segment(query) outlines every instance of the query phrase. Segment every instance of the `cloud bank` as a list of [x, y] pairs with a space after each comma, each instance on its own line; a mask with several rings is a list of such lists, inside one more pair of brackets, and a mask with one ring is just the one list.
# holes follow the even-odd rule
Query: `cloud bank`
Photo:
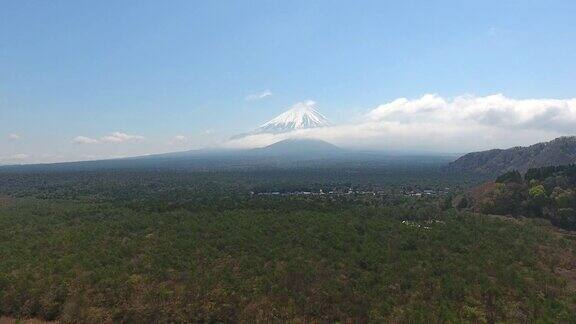
[[459, 152], [520, 145], [526, 145], [564, 135], [573, 135], [576, 130], [576, 98], [568, 99], [513, 99], [500, 94], [485, 96], [476, 96], [468, 95], [447, 99], [434, 94], [427, 94], [417, 99], [400, 98], [378, 106], [367, 112], [359, 122], [312, 129], [306, 129], [278, 135], [266, 134], [254, 135], [226, 142], [223, 146], [240, 148], [261, 147], [288, 138], [310, 138], [326, 140], [342, 146], [401, 151], [428, 151]]

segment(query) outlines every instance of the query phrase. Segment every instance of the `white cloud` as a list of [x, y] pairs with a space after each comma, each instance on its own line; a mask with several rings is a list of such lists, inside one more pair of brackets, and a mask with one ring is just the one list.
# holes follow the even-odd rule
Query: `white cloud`
[[410, 124], [426, 122], [438, 124], [443, 123], [450, 123], [521, 129], [533, 129], [549, 131], [562, 131], [569, 132], [573, 130], [576, 125], [576, 98], [564, 100], [560, 99], [530, 99], [520, 100], [508, 98], [500, 94], [482, 97], [470, 96], [460, 96], [450, 100], [434, 95], [429, 94], [417, 99], [411, 100], [401, 98], [380, 106], [371, 111], [368, 115], [373, 121], [394, 121], [405, 124]]
[[111, 143], [120, 143], [141, 141], [145, 139], [143, 136], [137, 135], [132, 135], [120, 132], [114, 132], [109, 135], [104, 136], [99, 139], [83, 136], [77, 136], [71, 141], [76, 144], [90, 144]]
[[257, 93], [249, 95], [246, 97], [245, 98], [246, 101], [254, 101], [266, 98], [267, 97], [271, 96], [274, 94], [269, 90], [264, 90], [264, 91]]
[[182, 135], [176, 135], [173, 139], [174, 141], [181, 142], [185, 142], [189, 139], [186, 136]]
[[22, 162], [26, 160], [30, 157], [28, 154], [18, 153], [20, 154], [15, 154], [10, 156], [4, 157], [0, 157], [0, 162], [15, 163], [17, 163]]
[[16, 134], [12, 133], [14, 134], [9, 134], [8, 137], [8, 139], [13, 140], [17, 140], [21, 139], [21, 136], [18, 134]]
[[20, 153], [22, 154], [16, 154], [10, 157], [11, 159], [16, 160], [24, 160], [28, 158], [29, 156], [28, 154], [24, 154]]
[[564, 135], [573, 135], [576, 128], [576, 99], [512, 99], [499, 94], [481, 97], [469, 95], [446, 99], [436, 95], [428, 94], [416, 99], [400, 98], [371, 109], [360, 122], [320, 128], [300, 130], [278, 135], [266, 134], [254, 135], [235, 140], [228, 141], [224, 145], [230, 147], [257, 147], [264, 146], [289, 137], [301, 137], [321, 139], [344, 146], [407, 151], [425, 151], [463, 152], [475, 150], [531, 144]]
[[95, 139], [88, 137], [82, 136], [78, 136], [72, 140], [73, 143], [78, 144], [96, 144], [100, 142], [96, 139]]
[[189, 140], [189, 138], [183, 135], [176, 135], [167, 143], [170, 145], [177, 145], [187, 143]]
[[102, 137], [100, 141], [108, 143], [118, 143], [129, 142], [140, 141], [146, 139], [142, 136], [138, 135], [132, 135], [120, 132], [114, 132], [107, 136]]

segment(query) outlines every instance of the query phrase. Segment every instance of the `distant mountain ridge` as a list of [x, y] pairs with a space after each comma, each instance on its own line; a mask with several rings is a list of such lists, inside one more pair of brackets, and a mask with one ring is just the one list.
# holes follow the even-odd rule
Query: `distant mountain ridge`
[[576, 163], [576, 136], [560, 137], [548, 142], [539, 143], [525, 147], [515, 147], [508, 149], [494, 149], [485, 151], [469, 153], [461, 157], [449, 164], [448, 168], [452, 171], [461, 172], [469, 172], [484, 175], [495, 176], [513, 170], [524, 172], [531, 168], [549, 166], [564, 165]]
[[140, 170], [144, 169], [163, 170], [193, 170], [197, 171], [220, 170], [251, 170], [261, 168], [285, 168], [306, 167], [323, 168], [342, 167], [367, 168], [412, 164], [417, 165], [444, 165], [453, 160], [453, 156], [435, 155], [419, 155], [373, 151], [361, 151], [343, 148], [321, 140], [305, 138], [290, 138], [264, 147], [251, 149], [233, 149], [219, 148], [203, 149], [117, 159], [89, 161], [67, 162], [47, 164], [19, 165], [12, 165], [0, 166], [0, 174], [4, 172], [25, 172], [72, 171], [115, 170]]

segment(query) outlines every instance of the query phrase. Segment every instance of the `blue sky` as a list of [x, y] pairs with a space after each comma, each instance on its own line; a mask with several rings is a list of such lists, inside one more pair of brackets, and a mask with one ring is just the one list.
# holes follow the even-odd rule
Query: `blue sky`
[[[379, 106], [401, 97], [416, 99], [426, 94], [437, 94], [447, 100], [464, 95], [486, 96], [500, 93], [511, 99], [547, 98], [565, 100], [576, 97], [576, 1], [195, 1], [31, 1], [5, 0], [0, 3], [0, 162], [68, 160], [165, 152], [213, 144], [257, 126], [298, 102], [314, 99], [319, 110], [336, 124], [360, 120]], [[84, 145], [73, 142], [79, 136], [94, 139], [100, 144]], [[550, 133], [519, 138], [520, 142], [557, 135]], [[273, 93], [260, 99], [247, 100], [248, 96], [265, 92]], [[107, 141], [115, 132], [129, 137]], [[466, 146], [451, 149], [465, 150]]]

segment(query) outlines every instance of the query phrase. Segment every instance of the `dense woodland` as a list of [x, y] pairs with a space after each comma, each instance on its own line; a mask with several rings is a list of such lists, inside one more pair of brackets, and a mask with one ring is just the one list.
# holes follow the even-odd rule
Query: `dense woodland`
[[547, 219], [557, 226], [569, 230], [576, 230], [576, 165], [568, 165], [566, 166], [554, 166], [530, 169], [523, 175], [516, 171], [512, 171], [499, 176], [494, 183], [489, 183], [477, 189], [473, 198], [476, 209], [483, 213], [543, 218]]
[[[478, 180], [450, 177], [436, 168], [419, 166], [383, 169], [272, 169], [256, 171], [198, 172], [141, 170], [53, 172], [0, 172], [0, 314], [18, 318], [35, 318], [72, 323], [131, 322], [259, 322], [282, 321], [307, 322], [537, 322], [573, 322], [576, 312], [576, 281], [570, 275], [576, 267], [575, 239], [539, 222], [476, 214], [450, 207], [447, 197], [409, 197], [401, 193], [410, 188], [451, 188], [455, 191], [463, 190]], [[312, 196], [257, 196], [250, 192], [332, 188], [376, 188], [387, 192], [383, 195]]]

